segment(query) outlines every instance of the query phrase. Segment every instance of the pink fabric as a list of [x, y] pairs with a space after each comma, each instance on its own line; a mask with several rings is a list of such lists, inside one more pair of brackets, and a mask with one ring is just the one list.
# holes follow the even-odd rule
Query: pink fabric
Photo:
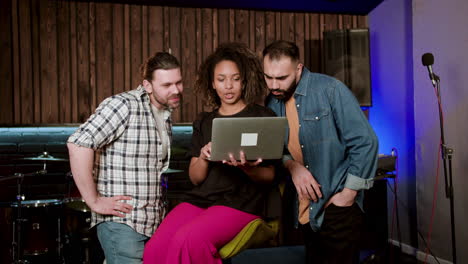
[[214, 206], [204, 209], [195, 206], [188, 203], [181, 203], [170, 212], [163, 221], [145, 247], [143, 259], [144, 264], [162, 263], [171, 264], [198, 264], [218, 264], [222, 263], [221, 259], [218, 254], [217, 250], [231, 240], [250, 222], [260, 217], [224, 206]]

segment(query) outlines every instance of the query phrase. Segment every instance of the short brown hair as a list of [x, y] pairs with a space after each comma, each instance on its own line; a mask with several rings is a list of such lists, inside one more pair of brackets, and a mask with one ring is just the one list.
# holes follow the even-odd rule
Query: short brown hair
[[299, 48], [292, 42], [281, 40], [277, 40], [268, 45], [263, 51], [263, 57], [269, 56], [271, 60], [277, 60], [284, 56], [291, 58], [291, 61], [295, 61], [295, 62], [299, 61], [300, 54], [299, 52]]
[[154, 71], [161, 69], [166, 70], [180, 68], [180, 64], [176, 57], [167, 52], [157, 52], [152, 56], [147, 59], [140, 67], [140, 71], [143, 79], [150, 81], [153, 79], [153, 75]]

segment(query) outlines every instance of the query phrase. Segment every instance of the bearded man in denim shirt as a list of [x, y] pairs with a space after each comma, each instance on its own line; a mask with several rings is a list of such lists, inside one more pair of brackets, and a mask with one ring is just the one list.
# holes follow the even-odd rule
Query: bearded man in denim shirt
[[377, 164], [378, 141], [374, 132], [350, 90], [342, 83], [336, 79], [326, 75], [310, 72], [299, 60], [299, 49], [294, 43], [283, 41], [275, 41], [265, 48], [263, 52], [264, 75], [270, 91], [266, 104], [279, 116], [287, 116], [288, 126], [283, 162], [290, 174], [298, 195], [297, 221], [304, 234], [307, 263], [359, 263], [359, 240], [364, 219], [363, 210], [363, 190], [372, 187]]

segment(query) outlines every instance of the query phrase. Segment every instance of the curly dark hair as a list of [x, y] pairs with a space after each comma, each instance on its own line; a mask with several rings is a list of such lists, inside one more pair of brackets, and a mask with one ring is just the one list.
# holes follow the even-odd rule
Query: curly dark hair
[[212, 85], [214, 78], [214, 70], [217, 64], [225, 60], [231, 61], [235, 63], [239, 70], [243, 86], [242, 98], [246, 104], [261, 103], [266, 95], [268, 90], [264, 77], [262, 66], [258, 58], [245, 44], [241, 43], [232, 42], [222, 44], [210, 55], [209, 55], [201, 65], [199, 69], [197, 79], [195, 83], [194, 90], [197, 95], [202, 94], [207, 99], [207, 103], [211, 106], [218, 108], [221, 106], [221, 101]]

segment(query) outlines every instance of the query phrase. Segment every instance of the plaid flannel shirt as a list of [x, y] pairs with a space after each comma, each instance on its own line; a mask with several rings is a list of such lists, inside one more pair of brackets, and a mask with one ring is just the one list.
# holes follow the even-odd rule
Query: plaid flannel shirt
[[[99, 195], [106, 197], [121, 195], [129, 195], [133, 199], [125, 202], [133, 206], [133, 210], [123, 218], [109, 215], [102, 215], [92, 212], [92, 226], [104, 221], [110, 221], [127, 224], [138, 232], [147, 236], [151, 236], [166, 214], [165, 191], [162, 185], [162, 172], [168, 168], [169, 158], [161, 160], [162, 144], [157, 131], [155, 121], [151, 109], [149, 97], [144, 88], [140, 85], [137, 89], [110, 97], [104, 100], [86, 122], [82, 124], [76, 132], [69, 137], [68, 142], [95, 150], [95, 159], [93, 175]], [[170, 143], [172, 138], [170, 112], [166, 111], [164, 115], [169, 141], [167, 157], [170, 157]]]

